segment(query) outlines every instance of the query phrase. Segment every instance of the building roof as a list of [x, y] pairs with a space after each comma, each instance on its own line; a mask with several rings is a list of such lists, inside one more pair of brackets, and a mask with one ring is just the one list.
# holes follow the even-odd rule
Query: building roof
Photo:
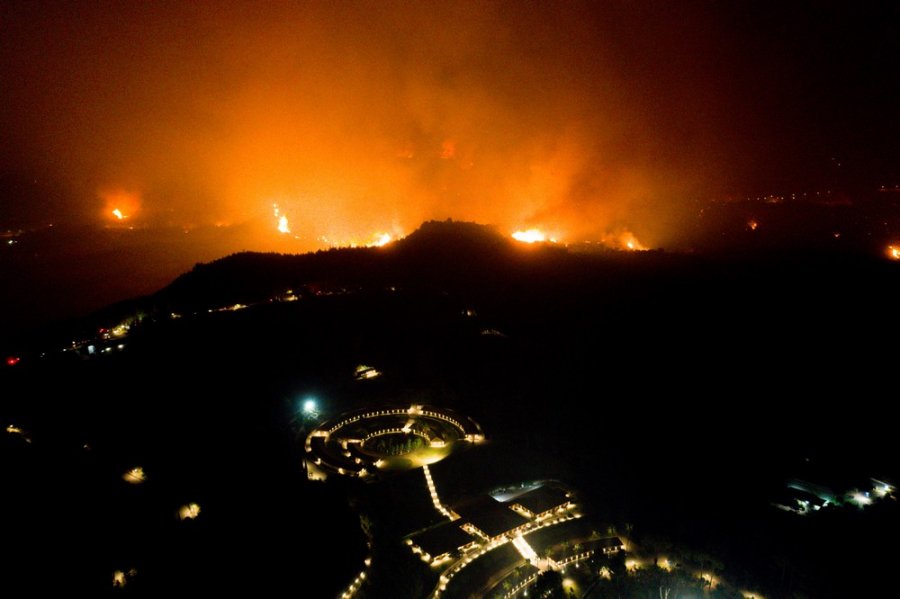
[[567, 503], [570, 499], [562, 488], [545, 485], [529, 491], [506, 502], [509, 505], [518, 504], [535, 514], [540, 514], [558, 507]]
[[433, 557], [439, 556], [464, 546], [475, 539], [460, 528], [460, 521], [452, 522], [447, 521], [415, 534], [410, 537], [413, 542]]
[[463, 520], [469, 522], [487, 535], [492, 538], [500, 535], [529, 522], [529, 520], [513, 511], [489, 495], [478, 495], [453, 505], [453, 511], [460, 515]]
[[610, 537], [606, 538], [598, 539], [595, 543], [597, 547], [604, 549], [613, 547], [618, 548], [624, 546], [624, 543], [617, 537]]

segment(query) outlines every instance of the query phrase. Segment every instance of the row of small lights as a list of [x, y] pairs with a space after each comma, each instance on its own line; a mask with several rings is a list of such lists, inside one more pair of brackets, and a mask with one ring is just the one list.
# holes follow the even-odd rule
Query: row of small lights
[[[414, 415], [422, 415], [438, 419], [454, 425], [462, 436], [467, 440], [474, 443], [481, 442], [484, 438], [483, 434], [477, 433], [467, 434], [462, 424], [454, 418], [433, 410], [422, 410], [421, 406], [413, 405], [406, 409], [401, 408], [380, 410], [365, 413], [341, 420], [327, 430], [315, 429], [309, 434], [305, 442], [305, 451], [313, 454], [312, 443], [312, 437], [323, 437], [326, 444], [332, 434], [348, 425], [362, 420], [385, 416]], [[386, 434], [390, 432], [401, 432], [405, 429], [383, 429], [366, 437], [366, 439], [379, 434]], [[321, 458], [317, 457], [313, 460], [316, 465], [322, 465]], [[357, 474], [361, 476], [366, 476], [370, 473], [364, 469]], [[348, 474], [344, 468], [337, 468], [339, 474]], [[380, 460], [373, 464], [378, 468]], [[358, 464], [362, 462], [357, 460]]]
[[[508, 537], [504, 536], [499, 539], [496, 539], [483, 546], [477, 553], [469, 555], [463, 559], [459, 561], [440, 577], [438, 586], [432, 591], [431, 599], [438, 599], [447, 586], [450, 580], [471, 562], [488, 552], [510, 541]], [[541, 523], [520, 533], [523, 537], [546, 527], [576, 519], [581, 518], [582, 514], [577, 512], [570, 515], [558, 517]]]
[[441, 502], [431, 475], [429, 466], [425, 463], [423, 466], [423, 470], [432, 500], [435, 507], [439, 512], [452, 521], [454, 520], [453, 516]]
[[351, 599], [361, 587], [367, 576], [367, 572], [370, 568], [371, 564], [371, 557], [367, 557], [364, 561], [364, 568], [354, 579], [345, 591], [340, 596], [341, 599]]

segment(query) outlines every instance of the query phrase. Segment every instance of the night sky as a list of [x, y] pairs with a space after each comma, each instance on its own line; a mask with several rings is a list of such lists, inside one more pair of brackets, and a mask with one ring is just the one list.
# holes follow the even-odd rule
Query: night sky
[[[0, 6], [0, 131], [0, 232], [81, 226], [63, 253], [87, 256], [75, 267], [56, 268], [80, 280], [94, 267], [97, 280], [121, 279], [120, 273], [97, 258], [125, 245], [147, 272], [103, 297], [115, 299], [156, 288], [195, 263], [240, 250], [301, 251], [407, 234], [428, 218], [452, 218], [493, 224], [505, 233], [536, 226], [562, 240], [604, 239], [629, 230], [647, 247], [675, 247], [692, 242], [685, 221], [695, 216], [697, 202], [840, 188], [850, 192], [900, 184], [900, 82], [900, 8], [890, 3], [828, 2], [737, 2], [457, 3], [12, 2]], [[134, 239], [111, 238], [108, 229], [134, 229]], [[277, 232], [276, 203], [291, 233]]]

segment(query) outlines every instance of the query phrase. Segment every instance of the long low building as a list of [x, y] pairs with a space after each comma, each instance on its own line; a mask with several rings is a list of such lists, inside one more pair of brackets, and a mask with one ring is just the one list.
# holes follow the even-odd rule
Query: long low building
[[528, 530], [538, 526], [550, 516], [561, 514], [575, 507], [572, 493], [559, 485], [544, 485], [503, 502], [489, 495], [478, 495], [465, 498], [449, 506], [453, 520], [419, 531], [408, 536], [405, 542], [428, 563], [436, 563], [463, 552], [474, 546], [497, 541], [505, 536], [511, 539], [519, 534], [527, 534]]
[[531, 519], [541, 519], [545, 518], [574, 506], [571, 492], [559, 486], [544, 485], [520, 495], [506, 502], [511, 509]]
[[447, 521], [414, 534], [406, 539], [406, 543], [411, 546], [414, 552], [421, 554], [423, 560], [430, 562], [438, 562], [450, 557], [457, 552], [464, 551], [478, 543], [478, 539], [467, 532], [462, 528], [459, 521]]
[[514, 534], [530, 523], [529, 519], [513, 510], [507, 505], [498, 501], [489, 495], [478, 495], [453, 505], [451, 510], [458, 514], [470, 531], [489, 541], [506, 534]]

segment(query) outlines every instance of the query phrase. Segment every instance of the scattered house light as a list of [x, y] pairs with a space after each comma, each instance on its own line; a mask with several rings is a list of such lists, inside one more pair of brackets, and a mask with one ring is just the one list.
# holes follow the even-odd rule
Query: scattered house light
[[112, 582], [112, 586], [119, 588], [124, 587], [127, 583], [129, 579], [133, 578], [137, 573], [137, 569], [132, 568], [127, 571], [117, 570], [113, 572]]
[[122, 477], [125, 481], [131, 484], [140, 484], [144, 482], [146, 478], [144, 471], [142, 467], [136, 467], [127, 471]]
[[382, 374], [379, 370], [371, 366], [365, 365], [358, 365], [355, 370], [355, 374], [354, 375], [356, 380], [366, 380], [376, 378]]
[[193, 519], [197, 518], [200, 512], [200, 508], [199, 504], [195, 503], [190, 503], [180, 507], [178, 514], [181, 520]]

